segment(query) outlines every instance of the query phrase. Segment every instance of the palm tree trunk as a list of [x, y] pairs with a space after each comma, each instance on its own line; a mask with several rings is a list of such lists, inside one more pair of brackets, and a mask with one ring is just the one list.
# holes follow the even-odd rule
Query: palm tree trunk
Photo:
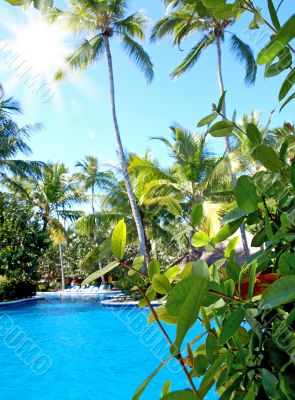
[[[140, 250], [140, 255], [144, 255], [147, 260], [147, 256], [145, 240], [145, 234], [143, 224], [137, 204], [133, 191], [130, 180], [125, 159], [121, 138], [116, 114], [115, 96], [114, 81], [112, 59], [110, 48], [109, 39], [105, 34], [103, 38], [105, 45], [107, 57], [109, 74], [110, 94], [111, 106], [113, 122], [115, 134], [122, 172], [125, 183], [128, 196], [133, 216], [136, 226], [139, 240]], [[146, 270], [146, 264], [144, 264], [144, 270]]]
[[66, 290], [65, 289], [65, 281], [64, 266], [64, 262], [62, 246], [61, 241], [59, 244], [60, 263], [61, 271], [62, 287], [62, 291]]
[[[219, 34], [217, 32], [216, 39], [217, 50], [218, 64], [218, 80], [220, 92], [221, 96], [224, 91], [224, 86], [222, 72], [222, 66], [221, 47]], [[246, 259], [248, 256], [249, 258], [249, 249], [247, 241], [246, 233], [244, 224], [242, 224], [240, 228], [241, 237], [244, 251]], [[227, 155], [230, 156], [232, 149], [231, 151], [231, 146], [230, 141], [228, 136], [225, 137], [226, 151]], [[236, 176], [230, 165], [231, 173], [231, 178], [233, 186], [234, 188], [235, 186], [237, 181]], [[222, 118], [225, 119], [226, 117], [226, 109], [225, 102], [224, 100], [222, 107]]]

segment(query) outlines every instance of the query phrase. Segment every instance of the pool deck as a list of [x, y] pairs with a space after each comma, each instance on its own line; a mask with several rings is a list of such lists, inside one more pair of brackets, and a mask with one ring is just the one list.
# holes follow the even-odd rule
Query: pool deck
[[36, 295], [36, 296], [29, 298], [21, 299], [10, 301], [8, 301], [0, 302], [0, 308], [1, 306], [14, 305], [20, 303], [28, 302], [32, 301], [43, 300], [46, 298], [40, 295]]

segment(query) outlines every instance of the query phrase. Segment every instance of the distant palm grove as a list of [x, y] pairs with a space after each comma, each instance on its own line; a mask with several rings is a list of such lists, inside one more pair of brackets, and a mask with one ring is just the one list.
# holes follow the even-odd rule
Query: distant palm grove
[[[32, 4], [53, 24], [60, 23], [79, 42], [73, 54], [68, 54], [64, 69], [56, 71], [55, 80], [66, 80], [71, 74], [107, 63], [111, 118], [118, 161], [116, 166], [107, 166], [98, 152], [82, 155], [73, 168], [64, 164], [35, 160], [30, 145], [31, 135], [38, 135], [41, 125], [18, 126], [16, 117], [22, 110], [18, 101], [5, 95], [5, 82], [2, 82], [0, 107], [0, 301], [14, 300], [32, 296], [38, 291], [62, 291], [73, 285], [108, 285], [125, 291], [150, 310], [149, 322], [157, 324], [171, 348], [171, 356], [176, 358], [187, 381], [187, 389], [173, 392], [169, 381], [163, 383], [161, 398], [165, 400], [204, 399], [212, 387], [222, 399], [294, 399], [295, 311], [295, 129], [292, 120], [278, 126], [272, 121], [274, 111], [268, 109], [269, 121], [264, 123], [256, 112], [232, 117], [226, 112], [227, 92], [236, 90], [229, 82], [224, 82], [222, 65], [224, 42], [228, 41], [232, 55], [239, 61], [246, 87], [255, 84], [258, 70], [264, 68], [264, 77], [272, 86], [273, 78], [281, 79], [279, 93], [272, 93], [277, 105], [276, 113], [294, 107], [294, 62], [295, 15], [290, 8], [287, 20], [281, 20], [280, 11], [283, 1], [270, 0], [263, 2], [244, 0], [162, 0], [165, 10], [163, 17], [152, 24], [141, 11], [130, 14], [130, 0], [70, 0], [67, 7], [41, 0]], [[216, 85], [221, 93], [205, 116], [199, 116], [193, 132], [178, 123], [168, 127], [162, 136], [152, 137], [171, 159], [167, 168], [148, 151], [144, 154], [130, 153], [123, 145], [129, 131], [121, 131], [116, 106], [123, 100], [116, 95], [116, 71], [118, 67], [112, 45], [114, 38], [151, 84], [154, 77], [153, 63], [142, 42], [148, 35], [155, 46], [163, 37], [170, 37], [176, 52], [186, 40], [190, 47], [183, 60], [171, 73], [171, 78], [180, 77], [192, 68], [196, 70], [194, 85], [201, 79], [215, 78], [210, 76], [199, 78], [197, 72], [199, 57], [206, 57], [206, 49], [210, 47], [216, 50]], [[269, 37], [257, 54], [230, 29], [243, 16], [248, 17], [250, 30], [266, 29]], [[196, 323], [202, 325], [203, 335], [188, 343], [185, 336]], [[220, 137], [224, 138], [224, 151], [214, 152], [209, 143]], [[176, 337], [172, 340], [165, 330], [165, 324], [176, 325]], [[151, 379], [151, 375], [135, 393], [133, 399], [138, 400]], [[23, 0], [6, 0], [13, 6], [23, 6]], [[160, 307], [153, 308], [152, 300], [159, 300]]]

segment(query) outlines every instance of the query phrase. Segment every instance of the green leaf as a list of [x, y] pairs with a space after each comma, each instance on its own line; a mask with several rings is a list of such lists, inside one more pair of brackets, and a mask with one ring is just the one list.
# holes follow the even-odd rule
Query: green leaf
[[198, 122], [197, 127], [201, 127], [205, 125], [208, 125], [216, 119], [218, 115], [217, 112], [212, 112], [212, 113], [208, 115], [203, 118]]
[[190, 276], [191, 274], [192, 269], [193, 265], [192, 261], [191, 263], [190, 261], [184, 268], [181, 272], [180, 274], [180, 278], [183, 279], [184, 279]]
[[279, 74], [283, 71], [292, 66], [292, 56], [291, 52], [289, 48], [286, 47], [277, 55], [278, 61], [274, 61], [273, 63], [267, 63], [265, 67], [264, 76], [267, 77], [273, 77]]
[[236, 332], [241, 324], [245, 316], [245, 309], [243, 305], [237, 309], [233, 312], [231, 314], [228, 319], [227, 319], [223, 322], [221, 331], [219, 337], [219, 344], [222, 345], [228, 341]]
[[138, 388], [132, 398], [132, 400], [139, 400], [141, 395], [152, 380], [160, 371], [170, 360], [172, 358], [170, 357], [160, 364], [160, 366], [144, 381]]
[[254, 158], [262, 164], [265, 168], [270, 170], [274, 172], [278, 172], [280, 170], [281, 166], [281, 162], [277, 154], [271, 147], [264, 145], [259, 145], [261, 146], [257, 146], [254, 150]]
[[269, 399], [276, 400], [274, 399], [278, 399], [281, 397], [276, 396], [278, 383], [278, 380], [275, 375], [271, 372], [264, 368], [262, 368], [262, 382], [265, 392]]
[[261, 140], [262, 140], [260, 131], [254, 123], [248, 123], [246, 127], [246, 130], [247, 136], [253, 146], [256, 146], [261, 144]]
[[290, 176], [290, 180], [293, 187], [295, 190], [295, 157], [294, 157], [291, 164]]
[[279, 268], [281, 275], [295, 275], [295, 253], [291, 253], [285, 252], [280, 256], [278, 266], [279, 264]]
[[82, 282], [81, 286], [87, 285], [91, 282], [95, 281], [97, 279], [106, 274], [118, 266], [120, 264], [116, 261], [113, 261], [103, 268], [95, 272], [90, 275]]
[[255, 400], [256, 398], [255, 391], [255, 387], [253, 386], [251, 386], [246, 395], [244, 398], [244, 400]]
[[168, 394], [169, 392], [170, 394], [171, 388], [171, 382], [170, 380], [166, 380], [162, 388], [161, 396], [163, 397], [164, 396]]
[[260, 199], [257, 194], [256, 186], [251, 177], [245, 175], [240, 177], [239, 176], [235, 189], [235, 197], [238, 205], [241, 210], [250, 213], [256, 210], [258, 204]]
[[222, 137], [227, 136], [232, 133], [233, 130], [235, 126], [233, 122], [225, 120], [224, 120], [216, 123], [210, 127], [209, 132], [213, 137]]
[[279, 96], [279, 100], [281, 101], [287, 94], [295, 83], [295, 68], [292, 68], [291, 70], [285, 79], [280, 89]]
[[[139, 271], [142, 267], [144, 263], [144, 256], [137, 256], [133, 261], [132, 267], [137, 271]], [[132, 270], [129, 270], [128, 273], [129, 276], [132, 276], [136, 274], [136, 272]]]
[[280, 108], [280, 111], [291, 101], [295, 98], [295, 91], [294, 93], [290, 95], [287, 99], [282, 105]]
[[[147, 289], [145, 293], [147, 298], [150, 302], [154, 300], [156, 297], [156, 293], [153, 289], [151, 284]], [[144, 307], [148, 305], [148, 301], [144, 298], [141, 298], [139, 301], [139, 307]]]
[[[179, 317], [177, 316], [173, 316], [169, 314], [168, 313], [166, 308], [165, 305], [162, 305], [155, 308], [155, 311], [157, 315], [160, 320], [167, 324], [176, 325], [178, 321]], [[151, 323], [156, 322], [154, 315], [151, 312], [148, 317], [148, 323]]]
[[226, 270], [227, 278], [233, 280], [235, 284], [236, 283], [240, 280], [239, 279], [241, 269], [238, 264], [237, 264], [233, 262], [229, 262], [226, 267]]
[[268, 62], [271, 62], [280, 51], [295, 37], [295, 13], [289, 19], [282, 27], [276, 35], [271, 39], [270, 43], [259, 52], [257, 60], [257, 64], [264, 64]]
[[164, 396], [161, 400], [196, 400], [196, 396], [194, 394], [191, 390], [178, 390], [180, 391], [173, 392], [168, 394]]
[[169, 269], [164, 272], [164, 275], [168, 278], [171, 283], [175, 277], [179, 274], [180, 269], [178, 265], [176, 265], [169, 268]]
[[212, 243], [215, 244], [223, 241], [227, 239], [231, 236], [238, 230], [240, 226], [243, 222], [244, 218], [240, 218], [240, 219], [226, 224], [222, 227], [214, 238], [213, 237]]
[[206, 343], [206, 355], [210, 363], [212, 363], [214, 360], [217, 352], [218, 346], [218, 341], [216, 337], [210, 332], [207, 336]]
[[226, 257], [224, 258], [229, 258], [231, 254], [231, 253], [236, 247], [238, 243], [239, 239], [239, 238], [240, 237], [236, 236], [230, 240], [225, 250], [224, 256]]
[[112, 243], [111, 245], [114, 256], [120, 261], [123, 257], [125, 252], [126, 244], [126, 226], [124, 220], [125, 219], [121, 219], [115, 227], [112, 236]]
[[209, 368], [205, 374], [201, 383], [199, 390], [201, 393], [203, 399], [214, 383], [215, 382], [214, 378], [217, 373], [221, 368], [227, 357], [227, 351], [219, 356], [218, 356], [214, 362]]
[[205, 7], [212, 8], [218, 7], [224, 5], [226, 2], [226, 0], [202, 0], [203, 3]]
[[201, 355], [197, 355], [194, 360], [194, 369], [198, 375], [203, 375], [205, 372], [208, 366], [208, 361], [205, 355], [199, 354]]
[[160, 269], [160, 265], [159, 261], [155, 260], [152, 260], [148, 265], [148, 276], [151, 281], [153, 277], [156, 274], [160, 274], [161, 270]]
[[277, 13], [276, 11], [272, 0], [268, 0], [268, 7], [272, 22], [276, 30], [280, 30], [281, 28], [281, 26], [278, 18]]
[[203, 215], [203, 205], [201, 204], [195, 204], [192, 209], [191, 220], [192, 218], [192, 225], [195, 227], [197, 227], [200, 223], [202, 219]]
[[267, 287], [262, 296], [261, 301], [259, 307], [261, 309], [268, 309], [272, 308], [277, 307], [284, 304], [290, 303], [295, 301], [295, 276], [284, 276], [279, 279]]
[[224, 90], [219, 100], [216, 111], [218, 112], [216, 113], [220, 113], [222, 110], [225, 99], [226, 94], [226, 90], [225, 92]]
[[181, 308], [179, 319], [177, 326], [176, 335], [176, 339], [173, 346], [171, 346], [174, 352], [175, 349], [179, 350], [184, 339], [188, 331], [197, 319], [200, 307], [202, 304], [204, 298], [208, 291], [208, 282], [205, 278], [192, 276], [189, 278], [192, 282], [192, 288], [186, 298]]
[[173, 288], [167, 299], [166, 306], [167, 311], [169, 315], [174, 316], [180, 316], [181, 310], [183, 306], [186, 299], [193, 288], [194, 286], [195, 280], [198, 278], [189, 276], [185, 278], [176, 285]]
[[242, 210], [238, 207], [237, 207], [233, 209], [230, 212], [224, 216], [222, 220], [222, 224], [224, 224], [235, 221], [236, 220], [240, 219], [248, 214], [246, 212]]
[[267, 214], [265, 217], [265, 229], [268, 241], [271, 241], [273, 237], [273, 233], [269, 217], [268, 216]]
[[171, 290], [171, 285], [169, 280], [166, 276], [159, 274], [154, 274], [152, 280], [152, 286], [154, 290], [158, 293], [163, 294], [168, 294]]
[[203, 260], [199, 259], [193, 262], [192, 273], [193, 276], [199, 276], [205, 279], [209, 280], [209, 271], [207, 263]]
[[192, 245], [197, 248], [202, 247], [203, 247], [209, 244], [210, 240], [208, 235], [204, 232], [200, 231], [194, 234], [192, 238]]
[[267, 236], [265, 228], [262, 228], [261, 230], [256, 233], [252, 239], [251, 243], [251, 247], [261, 247], [263, 243], [267, 241]]

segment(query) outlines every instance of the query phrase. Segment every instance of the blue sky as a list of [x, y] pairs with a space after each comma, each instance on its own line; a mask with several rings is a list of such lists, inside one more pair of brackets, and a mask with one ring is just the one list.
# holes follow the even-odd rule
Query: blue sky
[[[87, 154], [96, 155], [101, 162], [116, 162], [115, 144], [109, 105], [107, 68], [104, 60], [78, 77], [60, 85], [50, 101], [44, 102], [47, 82], [50, 78], [56, 65], [53, 61], [54, 50], [49, 61], [50, 49], [38, 47], [39, 35], [34, 33], [27, 41], [25, 34], [28, 25], [28, 15], [23, 13], [20, 8], [14, 8], [2, 2], [3, 15], [0, 27], [1, 40], [0, 47], [0, 81], [4, 86], [7, 96], [14, 96], [22, 103], [24, 115], [18, 119], [20, 124], [39, 122], [43, 123], [43, 129], [33, 136], [30, 143], [34, 153], [33, 158], [44, 161], [62, 161], [71, 167]], [[149, 140], [153, 136], [170, 136], [169, 127], [176, 122], [194, 132], [198, 120], [211, 112], [211, 104], [219, 99], [216, 65], [216, 48], [207, 49], [194, 68], [188, 73], [177, 80], [170, 80], [169, 72], [182, 60], [192, 41], [185, 42], [181, 47], [183, 51], [173, 47], [169, 38], [154, 45], [146, 41], [145, 47], [154, 62], [155, 72], [155, 80], [150, 86], [146, 85], [143, 76], [127, 58], [114, 40], [112, 46], [117, 100], [118, 116], [124, 148], [142, 155], [148, 148], [165, 165], [168, 161], [166, 152], [159, 142]], [[262, 113], [262, 120], [267, 121], [270, 111], [278, 105], [277, 96], [283, 77], [264, 79], [263, 68], [259, 68], [257, 82], [254, 87], [248, 88], [243, 84], [244, 69], [229, 51], [228, 43], [223, 44], [223, 66], [225, 85], [227, 92], [227, 107], [229, 116], [236, 108], [239, 118], [245, 112], [249, 113], [253, 109]], [[46, 71], [46, 75], [42, 78], [37, 94], [32, 94], [25, 77], [15, 78], [14, 66], [1, 61], [4, 52], [3, 47], [7, 40], [15, 41], [15, 36], [22, 39], [20, 53], [25, 46], [32, 54], [32, 65], [38, 51], [44, 63], [38, 67]], [[235, 32], [252, 46], [257, 53], [268, 36], [268, 30], [264, 27], [259, 31], [249, 31], [247, 27], [250, 20], [249, 16], [245, 16], [230, 30]], [[133, 0], [132, 10], [144, 9], [152, 21], [157, 20], [164, 12], [161, 0]], [[276, 112], [273, 117], [274, 127], [285, 120], [293, 121], [294, 105], [289, 105], [282, 113]], [[286, 0], [281, 12], [283, 22], [294, 8], [294, 0]], [[223, 151], [223, 139], [211, 141], [212, 148], [217, 152]], [[266, 0], [259, 0], [259, 5], [266, 10]], [[66, 38], [65, 42], [72, 45], [78, 41]], [[30, 66], [30, 55], [24, 60]], [[36, 17], [30, 13], [30, 22]]]

